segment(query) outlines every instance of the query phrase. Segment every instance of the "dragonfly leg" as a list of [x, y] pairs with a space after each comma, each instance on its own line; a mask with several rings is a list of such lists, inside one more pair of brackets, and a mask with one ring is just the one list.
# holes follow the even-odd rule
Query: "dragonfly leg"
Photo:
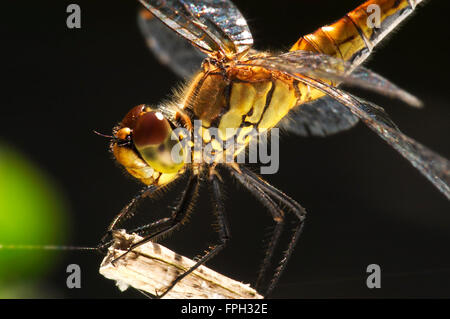
[[240, 173], [233, 169], [231, 169], [230, 172], [248, 191], [254, 195], [257, 200], [261, 202], [268, 210], [271, 214], [273, 219], [276, 223], [275, 228], [273, 232], [267, 248], [265, 254], [262, 264], [258, 272], [257, 278], [255, 286], [256, 290], [259, 291], [264, 280], [266, 272], [270, 266], [273, 255], [281, 234], [284, 227], [284, 221], [285, 219], [283, 210], [279, 206], [276, 202], [259, 187], [254, 184], [249, 182], [245, 175]]
[[155, 226], [159, 226], [159, 228], [164, 228], [149, 236], [152, 240], [156, 242], [159, 238], [165, 237], [169, 235], [176, 230], [178, 230], [187, 220], [191, 212], [198, 195], [200, 181], [198, 176], [191, 176], [187, 184], [187, 186], [183, 192], [170, 218], [163, 218], [157, 221], [147, 225], [142, 226], [136, 229], [138, 233], [146, 232], [146, 228], [151, 228]]
[[213, 209], [217, 219], [218, 227], [219, 238], [220, 242], [217, 244], [209, 248], [209, 249], [204, 255], [197, 259], [197, 262], [189, 269], [180, 275], [174, 280], [172, 282], [161, 295], [157, 295], [160, 299], [166, 294], [180, 281], [200, 266], [208, 261], [213, 257], [220, 251], [225, 247], [230, 238], [229, 228], [227, 219], [226, 219], [223, 201], [223, 191], [221, 183], [218, 177], [212, 169], [209, 176], [209, 183], [211, 187], [212, 191], [213, 203]]
[[[299, 204], [291, 198], [265, 181], [259, 176], [247, 168], [240, 166], [240, 172], [231, 167], [228, 167], [232, 175], [252, 193], [272, 214], [277, 224], [266, 252], [262, 265], [258, 274], [257, 283], [257, 289], [261, 285], [274, 253], [275, 248], [281, 234], [284, 223], [284, 215], [281, 209], [274, 199], [278, 201], [285, 206], [288, 210], [294, 214], [298, 220], [297, 225], [294, 230], [287, 249], [284, 253], [282, 258], [266, 290], [265, 297], [269, 296], [275, 287], [288, 262], [297, 242], [302, 230], [306, 213], [305, 209]], [[281, 213], [276, 212], [281, 211]]]
[[303, 229], [304, 225], [303, 219], [299, 221], [295, 228], [294, 228], [292, 236], [287, 249], [284, 253], [282, 258], [275, 272], [265, 293], [266, 297], [270, 295], [277, 284], [282, 274], [285, 269], [294, 249]]
[[114, 240], [108, 240], [112, 233], [116, 228], [116, 226], [133, 215], [138, 205], [143, 199], [147, 197], [151, 197], [155, 194], [158, 187], [152, 186], [146, 186], [135, 196], [133, 198], [120, 212], [113, 220], [110, 224], [105, 234], [100, 241], [100, 243], [97, 247], [99, 249], [103, 249], [111, 244]]
[[199, 183], [199, 179], [197, 175], [191, 175], [184, 191], [177, 205], [170, 218], [163, 218], [150, 224], [137, 228], [141, 233], [149, 230], [146, 229], [158, 225], [160, 229], [164, 225], [164, 228], [156, 232], [146, 236], [138, 242], [130, 246], [127, 251], [112, 261], [113, 264], [118, 260], [123, 257], [134, 249], [150, 241], [156, 241], [160, 238], [167, 235], [181, 227], [187, 220], [198, 194]]

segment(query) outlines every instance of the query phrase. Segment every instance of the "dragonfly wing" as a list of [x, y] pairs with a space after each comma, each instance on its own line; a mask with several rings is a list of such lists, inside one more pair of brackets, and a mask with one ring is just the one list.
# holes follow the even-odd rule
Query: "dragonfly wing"
[[413, 106], [418, 107], [422, 107], [422, 102], [412, 95], [376, 73], [369, 70], [361, 66], [355, 67], [352, 63], [323, 54], [306, 51], [293, 51], [281, 55], [250, 59], [244, 63], [266, 67], [273, 70], [277, 70], [292, 74], [299, 74], [336, 85], [341, 83], [367, 89], [390, 97], [397, 98]]
[[382, 138], [396, 150], [405, 158], [439, 189], [449, 200], [450, 198], [450, 161], [429, 149], [423, 145], [402, 133], [395, 125], [391, 125], [392, 121], [382, 108], [372, 103], [350, 95], [351, 101], [347, 104], [352, 111], [359, 116], [364, 123]]
[[202, 61], [207, 57], [204, 53], [196, 49], [185, 39], [181, 37], [166, 27], [160, 20], [155, 18], [147, 9], [141, 9], [138, 14], [138, 24], [149, 48], [161, 63], [168, 66], [174, 73], [183, 78], [187, 78], [193, 75], [201, 66]]
[[405, 158], [417, 169], [437, 188], [450, 200], [450, 161], [436, 153], [409, 137], [402, 133], [382, 108], [372, 103], [347, 93], [337, 88], [317, 80], [299, 75], [290, 74], [291, 76], [314, 88], [319, 90], [343, 104], [355, 115], [359, 118], [371, 129], [396, 150]]
[[336, 100], [328, 96], [325, 96], [312, 102], [303, 104], [290, 112], [288, 117], [282, 120], [278, 126], [287, 131], [302, 136], [320, 136], [322, 137], [334, 134], [351, 128], [358, 123], [358, 117], [356, 116], [343, 105]]
[[211, 54], [216, 51], [221, 51], [224, 55], [229, 56], [245, 52], [253, 45], [253, 39], [246, 21], [238, 9], [228, 0], [139, 0], [150, 12], [175, 32], [187, 39], [196, 46], [207, 54]]
[[[381, 107], [357, 97], [324, 82], [302, 74], [292, 73], [279, 69], [277, 65], [266, 64], [264, 67], [268, 70], [275, 72], [281, 71], [295, 79], [308, 85], [312, 88], [320, 91], [345, 106], [366, 125], [397, 151], [417, 169], [438, 189], [450, 200], [450, 161], [429, 149], [401, 132], [395, 124]], [[261, 63], [255, 65], [262, 66]]]

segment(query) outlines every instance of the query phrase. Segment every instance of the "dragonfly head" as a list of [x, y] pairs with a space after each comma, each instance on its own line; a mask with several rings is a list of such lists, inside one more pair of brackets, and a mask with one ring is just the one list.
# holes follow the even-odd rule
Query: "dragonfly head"
[[[183, 148], [178, 137], [173, 130], [173, 125], [160, 111], [144, 104], [135, 107], [129, 111], [122, 121], [114, 130], [114, 139], [111, 146], [114, 155], [117, 161], [131, 174], [142, 181], [147, 184], [160, 184], [177, 175], [183, 168], [185, 164]], [[162, 181], [160, 177], [164, 177]]]

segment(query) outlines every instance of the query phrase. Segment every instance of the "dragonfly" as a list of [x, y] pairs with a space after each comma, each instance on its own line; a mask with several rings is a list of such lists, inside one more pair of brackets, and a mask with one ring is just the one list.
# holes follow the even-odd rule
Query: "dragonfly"
[[[259, 174], [236, 160], [258, 136], [281, 128], [286, 132], [302, 136], [328, 136], [350, 129], [360, 121], [372, 130], [423, 174], [437, 189], [450, 199], [450, 162], [401, 132], [382, 107], [343, 90], [342, 85], [358, 87], [401, 100], [414, 107], [423, 106], [419, 99], [362, 65], [377, 45], [408, 16], [413, 12], [422, 0], [373, 0], [367, 1], [335, 22], [302, 37], [286, 52], [276, 53], [253, 50], [253, 38], [246, 20], [236, 6], [230, 0], [138, 0], [143, 5], [138, 15], [139, 26], [150, 49], [158, 59], [186, 81], [173, 97], [157, 105], [143, 104], [133, 107], [113, 130], [110, 146], [116, 160], [129, 174], [144, 184], [143, 188], [120, 212], [112, 221], [100, 247], [110, 244], [109, 235], [134, 214], [139, 203], [146, 198], [154, 198], [159, 191], [181, 180], [183, 189], [169, 216], [137, 228], [132, 231], [145, 235], [143, 240], [132, 245], [124, 255], [137, 247], [150, 241], [156, 241], [180, 229], [187, 221], [199, 196], [199, 187], [204, 184], [209, 186], [211, 200], [218, 227], [218, 242], [199, 257], [193, 267], [181, 274], [162, 292], [155, 292], [155, 296], [162, 297], [181, 280], [221, 251], [230, 240], [230, 230], [225, 211], [222, 174], [228, 173], [263, 205], [271, 214], [275, 226], [257, 276], [255, 288], [267, 297], [271, 295], [287, 265], [305, 224], [306, 210], [296, 201], [270, 184]], [[270, 277], [268, 273], [288, 215], [297, 220], [286, 249]], [[369, 23], [374, 5], [378, 11], [378, 26]], [[201, 148], [197, 149], [189, 137], [200, 136]], [[214, 156], [206, 158], [201, 154], [207, 147]], [[248, 131], [256, 131], [257, 135], [249, 135]]]

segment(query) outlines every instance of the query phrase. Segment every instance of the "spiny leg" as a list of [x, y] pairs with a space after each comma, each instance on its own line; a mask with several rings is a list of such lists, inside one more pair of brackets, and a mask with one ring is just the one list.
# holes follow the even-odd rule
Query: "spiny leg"
[[277, 246], [282, 232], [285, 224], [284, 219], [280, 219], [282, 220], [276, 221], [276, 225], [272, 235], [264, 257], [263, 262], [258, 272], [258, 276], [256, 282], [255, 287], [258, 291], [262, 287], [266, 273], [271, 264], [276, 246]]
[[242, 172], [264, 191], [281, 201], [282, 204], [286, 205], [289, 209], [297, 218], [298, 222], [294, 230], [287, 249], [284, 253], [282, 258], [266, 291], [265, 296], [269, 296], [275, 287], [287, 265], [303, 228], [306, 215], [306, 210], [298, 203], [287, 195], [282, 192], [271, 185], [249, 169], [245, 167], [241, 168]]
[[150, 233], [152, 229], [159, 228], [160, 228], [167, 225], [172, 219], [172, 217], [165, 217], [151, 223], [140, 226], [133, 229], [129, 230], [130, 233], [134, 233], [139, 235], [140, 237], [145, 236]]
[[116, 229], [116, 225], [120, 224], [123, 221], [131, 217], [135, 211], [139, 203], [146, 197], [151, 197], [155, 194], [157, 189], [160, 189], [156, 186], [152, 185], [144, 187], [136, 196], [135, 195], [132, 199], [116, 216], [112, 221], [107, 229], [105, 234], [100, 241], [100, 244], [98, 245], [98, 249], [102, 249], [112, 243], [112, 240], [107, 241], [107, 237], [111, 235], [112, 231]]
[[[190, 175], [185, 188], [172, 212], [171, 217], [162, 218], [154, 222], [133, 229], [130, 232], [147, 237], [150, 231], [157, 227], [160, 231], [152, 233], [151, 238], [154, 242], [163, 236], [167, 236], [168, 235], [180, 227], [185, 223], [189, 215], [198, 196], [199, 186], [199, 177]], [[164, 227], [164, 229], [160, 229]]]
[[[264, 193], [269, 196], [271, 196], [278, 200], [284, 205], [297, 217], [298, 223], [294, 230], [287, 249], [284, 253], [282, 258], [270, 282], [266, 291], [265, 296], [269, 296], [278, 282], [285, 268], [294, 249], [303, 228], [306, 212], [304, 208], [294, 200], [262, 179], [262, 178], [250, 170], [244, 167], [240, 167], [240, 173], [231, 167], [228, 167], [231, 173], [235, 176], [242, 175], [242, 179], [246, 182], [244, 185], [259, 188]], [[267, 253], [270, 255], [268, 260], [272, 257], [274, 247], [268, 247], [273, 251]]]
[[273, 220], [277, 223], [273, 232], [267, 248], [265, 251], [265, 255], [261, 266], [258, 273], [255, 285], [256, 290], [260, 289], [264, 279], [267, 271], [270, 266], [273, 255], [276, 247], [280, 238], [284, 225], [284, 214], [277, 203], [276, 203], [263, 191], [258, 187], [251, 183], [246, 179], [244, 175], [239, 173], [233, 169], [229, 170], [233, 176], [249, 191], [254, 195], [256, 199], [262, 203], [269, 211], [271, 213]]
[[248, 178], [250, 183], [253, 183], [257, 185], [261, 188], [268, 194], [272, 196], [281, 202], [292, 212], [300, 219], [302, 220], [305, 218], [306, 212], [304, 208], [297, 202], [286, 194], [276, 188], [270, 184], [248, 168], [242, 166], [240, 169], [243, 174]]
[[158, 231], [158, 232], [147, 235], [140, 241], [130, 246], [127, 251], [112, 261], [113, 264], [134, 249], [150, 241], [155, 241], [162, 236], [169, 234], [180, 227], [187, 219], [191, 211], [191, 209], [198, 195], [199, 179], [198, 175], [190, 175], [187, 185], [177, 205], [170, 218], [163, 218], [150, 224], [139, 227], [138, 229], [140, 233], [147, 231], [146, 229], [158, 225], [160, 229], [164, 225], [164, 229]]
[[220, 242], [214, 246], [210, 247], [210, 249], [201, 257], [197, 261], [192, 267], [182, 274], [177, 277], [166, 289], [162, 294], [157, 297], [161, 298], [165, 295], [180, 281], [200, 266], [208, 261], [224, 248], [230, 238], [229, 228], [227, 219], [226, 219], [223, 201], [223, 191], [221, 183], [219, 179], [214, 170], [211, 170], [209, 176], [209, 184], [212, 190], [213, 198], [213, 206], [214, 212], [216, 216], [219, 228], [218, 229]]
[[303, 229], [304, 225], [304, 219], [299, 221], [293, 231], [293, 234], [290, 241], [287, 249], [284, 253], [282, 258], [268, 287], [265, 293], [265, 297], [270, 296], [273, 290], [276, 286], [281, 276], [284, 271], [293, 252]]

